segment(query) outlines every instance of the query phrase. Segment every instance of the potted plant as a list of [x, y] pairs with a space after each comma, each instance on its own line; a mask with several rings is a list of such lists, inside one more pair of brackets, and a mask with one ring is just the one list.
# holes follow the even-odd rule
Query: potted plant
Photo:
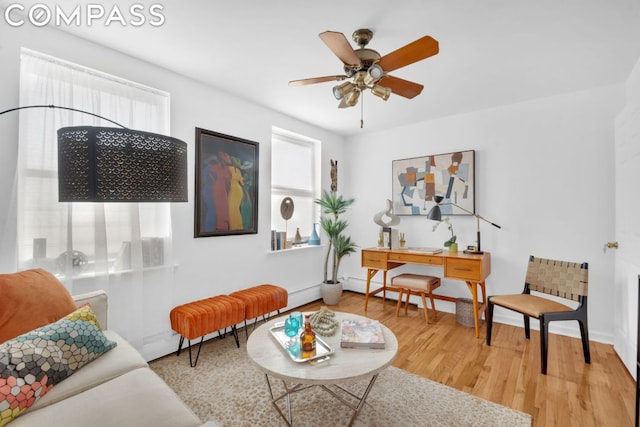
[[[321, 291], [325, 304], [330, 305], [334, 305], [338, 303], [342, 292], [342, 284], [338, 280], [338, 272], [341, 260], [345, 256], [355, 252], [357, 245], [351, 241], [350, 237], [343, 234], [348, 225], [347, 221], [339, 218], [356, 199], [345, 199], [340, 195], [333, 191], [329, 192], [324, 190], [321, 198], [314, 201], [323, 208], [323, 215], [319, 223], [327, 236], [329, 241], [324, 266], [324, 276]], [[331, 270], [328, 269], [331, 264]]]
[[445, 248], [448, 248], [450, 252], [457, 252], [458, 250], [457, 237], [454, 232], [452, 225], [449, 221], [449, 218], [446, 218], [434, 225], [433, 230], [434, 232], [441, 223], [446, 223], [448, 228], [451, 233], [451, 237], [446, 241], [444, 243]]

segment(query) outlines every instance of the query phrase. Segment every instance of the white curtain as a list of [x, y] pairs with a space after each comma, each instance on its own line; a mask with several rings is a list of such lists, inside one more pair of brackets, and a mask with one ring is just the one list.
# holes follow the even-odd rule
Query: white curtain
[[[109, 327], [116, 330], [141, 351], [146, 338], [162, 331], [168, 321], [168, 313], [156, 308], [169, 306], [173, 274], [171, 258], [171, 226], [170, 207], [168, 203], [58, 203], [57, 172], [57, 129], [68, 126], [116, 126], [111, 123], [89, 115], [60, 109], [40, 108], [20, 110], [20, 137], [18, 163], [18, 260], [20, 269], [42, 267], [57, 275], [73, 295], [103, 288], [110, 294]], [[167, 93], [140, 85], [29, 50], [23, 48], [21, 56], [20, 105], [55, 105], [82, 110], [110, 119], [128, 128], [169, 135], [169, 98]]]

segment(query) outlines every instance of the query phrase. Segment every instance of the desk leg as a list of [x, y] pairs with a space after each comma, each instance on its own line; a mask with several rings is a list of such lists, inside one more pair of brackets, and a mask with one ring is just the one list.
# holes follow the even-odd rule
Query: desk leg
[[386, 300], [386, 294], [387, 286], [386, 288], [387, 276], [387, 270], [384, 270], [383, 273], [383, 304]]
[[[367, 312], [369, 294], [370, 292], [370, 283], [372, 278], [377, 274], [378, 270], [376, 269], [368, 269], [367, 272], [366, 290], [365, 293], [365, 306], [364, 308]], [[386, 270], [385, 273], [385, 279], [386, 277]]]
[[485, 314], [485, 320], [487, 317], [487, 313], [485, 283], [483, 282], [475, 282], [465, 281], [468, 287], [472, 296], [473, 308], [474, 319], [476, 338], [479, 338], [479, 319], [478, 296], [477, 287], [479, 286], [481, 291], [482, 305], [483, 310]]

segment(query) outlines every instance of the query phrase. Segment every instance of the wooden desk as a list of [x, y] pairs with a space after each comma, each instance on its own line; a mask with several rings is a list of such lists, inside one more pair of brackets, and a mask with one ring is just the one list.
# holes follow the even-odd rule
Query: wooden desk
[[[443, 268], [445, 278], [465, 281], [472, 296], [476, 337], [479, 337], [479, 310], [485, 311], [485, 320], [487, 316], [486, 309], [486, 297], [485, 280], [491, 272], [491, 260], [490, 253], [486, 252], [482, 254], [466, 254], [461, 251], [452, 253], [446, 250], [436, 254], [412, 249], [394, 250], [374, 248], [370, 248], [361, 250], [361, 266], [368, 269], [367, 276], [365, 300], [365, 312], [367, 309], [369, 296], [383, 291], [383, 299], [386, 298], [386, 290], [393, 290], [387, 286], [387, 271], [405, 264], [414, 264], [439, 267]], [[371, 279], [381, 270], [383, 271], [383, 286], [371, 292], [370, 287]], [[454, 302], [456, 298], [434, 294], [434, 298]], [[481, 302], [478, 301], [478, 286], [481, 291]]]

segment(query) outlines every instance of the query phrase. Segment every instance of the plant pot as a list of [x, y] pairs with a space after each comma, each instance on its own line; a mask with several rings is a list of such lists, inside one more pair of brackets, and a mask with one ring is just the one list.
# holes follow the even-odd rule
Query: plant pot
[[458, 244], [456, 243], [451, 243], [449, 247], [449, 252], [458, 252]]
[[337, 284], [327, 283], [322, 283], [320, 289], [324, 304], [329, 305], [335, 305], [339, 303], [343, 289], [342, 283], [338, 282]]

